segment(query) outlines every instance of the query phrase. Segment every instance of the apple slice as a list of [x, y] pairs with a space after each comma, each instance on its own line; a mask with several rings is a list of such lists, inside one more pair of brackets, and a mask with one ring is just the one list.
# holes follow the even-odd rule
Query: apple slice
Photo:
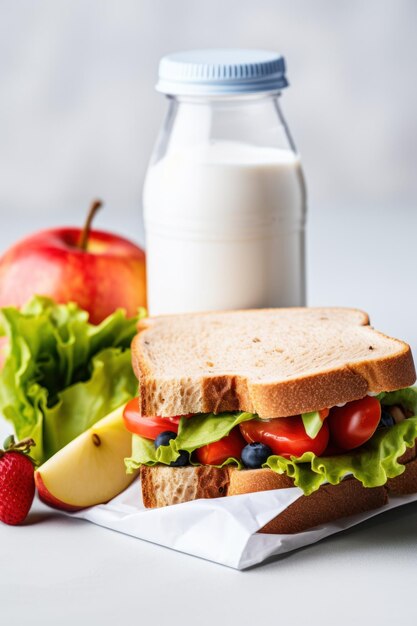
[[126, 430], [123, 420], [124, 405], [102, 419], [63, 448], [37, 469], [35, 473], [35, 481], [40, 498], [48, 505], [65, 510], [76, 510], [109, 501], [124, 490], [135, 478], [136, 474], [126, 474], [124, 460], [131, 452], [131, 434]]

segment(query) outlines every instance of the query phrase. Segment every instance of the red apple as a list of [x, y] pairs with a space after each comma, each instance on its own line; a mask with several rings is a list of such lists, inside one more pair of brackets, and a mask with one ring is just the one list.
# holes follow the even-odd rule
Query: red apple
[[35, 483], [41, 500], [50, 506], [68, 511], [73, 511], [107, 502], [126, 489], [136, 477], [138, 472], [127, 475], [124, 460], [131, 452], [131, 434], [125, 427], [123, 417], [124, 405], [103, 418], [56, 453], [35, 471]]
[[84, 229], [76, 228], [57, 228], [42, 231], [29, 236], [12, 246], [0, 259], [0, 306], [22, 306], [34, 295], [46, 295], [61, 303], [73, 301], [90, 313], [90, 322], [97, 324], [118, 308], [124, 308], [129, 316], [135, 315], [139, 306], [146, 306], [146, 285], [145, 254], [143, 250], [127, 239], [114, 234], [90, 229], [92, 218], [102, 203], [96, 201], [92, 206]]
[[75, 512], [80, 510], [84, 507], [77, 506], [73, 506], [61, 501], [55, 497], [49, 492], [44, 483], [41, 475], [35, 473], [35, 480], [36, 486], [40, 500], [52, 507], [62, 510], [71, 512]]

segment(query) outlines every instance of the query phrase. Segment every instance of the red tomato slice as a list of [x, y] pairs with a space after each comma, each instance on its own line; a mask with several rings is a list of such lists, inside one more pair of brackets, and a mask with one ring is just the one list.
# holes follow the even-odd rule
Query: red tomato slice
[[371, 438], [378, 426], [381, 416], [381, 407], [379, 401], [375, 398], [370, 396], [366, 396], [359, 400], [350, 402], [342, 407], [333, 407], [330, 412], [327, 422], [329, 425], [331, 442], [338, 447], [344, 450], [350, 450], [358, 447], [362, 445]]
[[260, 442], [266, 444], [272, 449], [273, 453], [285, 457], [295, 456], [299, 457], [305, 452], [310, 451], [319, 456], [323, 453], [327, 446], [329, 438], [329, 428], [326, 419], [316, 438], [312, 439], [307, 435], [300, 415], [291, 417], [276, 418], [268, 420], [256, 419], [241, 423], [239, 427], [243, 436], [247, 442]]
[[167, 431], [178, 432], [178, 427], [181, 417], [191, 417], [191, 414], [183, 416], [164, 417], [154, 416], [142, 416], [140, 412], [139, 402], [139, 398], [134, 398], [128, 402], [124, 410], [123, 416], [126, 429], [145, 438], [154, 440], [162, 432]]
[[319, 411], [319, 412], [321, 420], [323, 421], [328, 417], [330, 410], [331, 409], [326, 408]]
[[203, 465], [220, 465], [230, 457], [234, 457], [240, 459], [242, 450], [246, 443], [240, 432], [239, 427], [235, 427], [227, 436], [218, 441], [204, 446], [196, 450], [194, 453], [196, 460]]

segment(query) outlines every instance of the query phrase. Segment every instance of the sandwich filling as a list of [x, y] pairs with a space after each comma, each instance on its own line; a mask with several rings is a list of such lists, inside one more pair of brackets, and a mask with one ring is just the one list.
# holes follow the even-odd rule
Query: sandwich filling
[[306, 496], [312, 493], [325, 483], [338, 484], [348, 475], [352, 475], [366, 487], [382, 486], [390, 479], [404, 473], [405, 467], [400, 461], [407, 449], [415, 446], [417, 435], [417, 388], [411, 387], [397, 391], [382, 393], [375, 397], [368, 396], [341, 406], [296, 416], [276, 418], [266, 420], [247, 412], [215, 414], [203, 414], [169, 417], [146, 417], [141, 415], [137, 397], [126, 406], [124, 417], [126, 426], [133, 434], [132, 455], [124, 461], [129, 474], [142, 465], [212, 465], [218, 468], [231, 463], [240, 469], [262, 467], [293, 478], [295, 486], [300, 487]]

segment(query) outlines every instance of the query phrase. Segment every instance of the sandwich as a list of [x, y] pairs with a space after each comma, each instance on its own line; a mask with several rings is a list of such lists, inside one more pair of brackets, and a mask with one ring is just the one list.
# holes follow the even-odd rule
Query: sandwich
[[128, 473], [140, 469], [143, 500], [146, 507], [159, 507], [202, 498], [216, 498], [264, 490], [299, 487], [304, 494], [263, 528], [262, 533], [295, 533], [343, 517], [384, 506], [391, 496], [417, 492], [417, 389], [413, 388], [416, 374], [410, 347], [404, 342], [388, 337], [371, 327], [367, 314], [359, 310], [346, 308], [292, 308], [248, 310], [162, 316], [142, 319], [132, 345], [133, 368], [139, 383], [139, 395], [126, 405], [124, 415], [125, 425], [132, 433], [132, 455], [125, 460]]

